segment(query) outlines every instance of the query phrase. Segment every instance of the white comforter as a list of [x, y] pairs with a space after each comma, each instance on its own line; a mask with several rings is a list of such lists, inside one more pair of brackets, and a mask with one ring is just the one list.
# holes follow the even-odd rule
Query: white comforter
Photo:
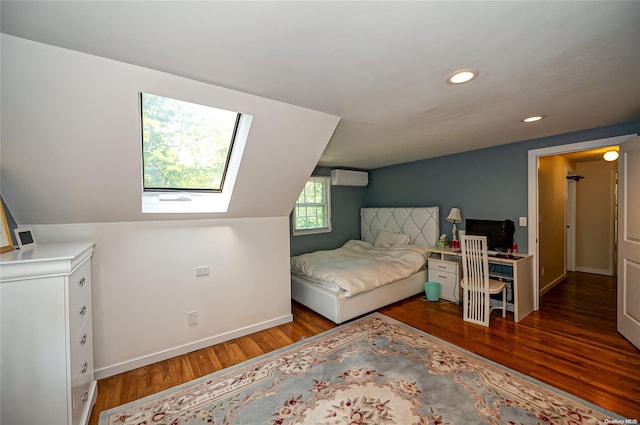
[[378, 248], [367, 242], [356, 240], [350, 240], [341, 247], [333, 250], [312, 252], [291, 258], [292, 273], [304, 276], [311, 280], [318, 280], [335, 283], [346, 291], [346, 296], [352, 296], [378, 287], [412, 275], [425, 265], [428, 253], [425, 248], [415, 245], [394, 246], [390, 248]]

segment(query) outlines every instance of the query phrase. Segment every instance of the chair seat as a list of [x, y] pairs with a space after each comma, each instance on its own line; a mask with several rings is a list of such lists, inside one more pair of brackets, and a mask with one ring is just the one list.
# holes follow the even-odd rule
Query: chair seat
[[[497, 294], [499, 293], [505, 288], [506, 284], [504, 281], [501, 281], [493, 279], [489, 279], [489, 293], [492, 294]], [[461, 287], [464, 288], [466, 287], [464, 279], [463, 278], [460, 282]]]

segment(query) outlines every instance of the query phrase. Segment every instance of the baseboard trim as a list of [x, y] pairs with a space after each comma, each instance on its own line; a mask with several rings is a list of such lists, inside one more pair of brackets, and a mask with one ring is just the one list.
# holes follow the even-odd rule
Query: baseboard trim
[[567, 277], [567, 276], [566, 272], [560, 276], [552, 281], [544, 287], [540, 289], [539, 295], [541, 296], [550, 290], [561, 282]]
[[94, 375], [95, 379], [101, 379], [161, 361], [213, 345], [273, 327], [293, 321], [293, 315], [289, 314], [283, 316], [235, 330], [227, 332], [203, 339], [187, 344], [161, 351], [148, 355], [95, 370]]
[[576, 271], [579, 272], [589, 273], [594, 274], [610, 276], [614, 276], [613, 275], [608, 269], [603, 269], [584, 267], [576, 267]]

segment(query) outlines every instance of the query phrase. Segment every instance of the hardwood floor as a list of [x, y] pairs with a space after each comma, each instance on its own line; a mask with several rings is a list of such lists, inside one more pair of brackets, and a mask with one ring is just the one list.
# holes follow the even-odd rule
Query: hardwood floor
[[[445, 301], [428, 302], [417, 296], [378, 310], [387, 315], [461, 347], [631, 419], [640, 419], [640, 352], [616, 331], [616, 303], [614, 278], [582, 273], [570, 273], [570, 277], [542, 297], [540, 311], [533, 313], [519, 323], [514, 323], [510, 313], [505, 320], [495, 311], [489, 329], [462, 321], [461, 307]], [[294, 322], [286, 324], [101, 380], [98, 384], [98, 398], [89, 424], [97, 425], [100, 412], [188, 381], [283, 347], [335, 327], [333, 323], [294, 302], [293, 306]]]

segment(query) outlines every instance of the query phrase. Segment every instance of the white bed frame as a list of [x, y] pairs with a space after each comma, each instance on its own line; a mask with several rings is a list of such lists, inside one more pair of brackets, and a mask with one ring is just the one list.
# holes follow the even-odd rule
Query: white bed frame
[[[334, 291], [297, 275], [292, 275], [292, 298], [338, 324], [424, 291], [424, 283], [427, 279], [426, 269], [423, 268], [413, 275], [367, 292], [361, 293], [351, 297], [346, 297], [343, 290]], [[373, 244], [378, 233], [382, 229], [408, 234], [412, 244], [434, 247], [439, 236], [439, 207], [412, 207], [408, 208], [361, 208], [361, 239]]]

